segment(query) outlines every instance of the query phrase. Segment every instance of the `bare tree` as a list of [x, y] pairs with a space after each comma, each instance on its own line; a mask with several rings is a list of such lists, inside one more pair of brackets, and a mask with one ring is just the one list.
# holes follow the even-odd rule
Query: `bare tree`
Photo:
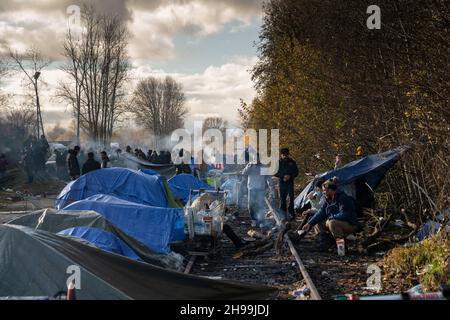
[[2, 56], [0, 56], [0, 83], [5, 75], [6, 77], [6, 75], [8, 71], [8, 66], [6, 58]]
[[227, 121], [220, 117], [207, 117], [204, 121], [203, 123], [202, 130], [204, 132], [210, 129], [217, 129], [222, 131], [226, 129], [228, 126], [228, 121]]
[[39, 80], [41, 75], [42, 71], [51, 64], [51, 60], [45, 58], [37, 48], [32, 47], [24, 53], [20, 53], [16, 51], [10, 50], [9, 55], [15, 66], [15, 70], [19, 72], [23, 73], [26, 82], [26, 86], [32, 88], [34, 92], [36, 104], [36, 126], [37, 136], [45, 135], [41, 112], [41, 108], [40, 103], [38, 86], [40, 82]]
[[[0, 56], [0, 86], [3, 79], [6, 75], [8, 70], [7, 65], [7, 61], [4, 57]], [[1, 91], [1, 85], [0, 88], [0, 108], [5, 105], [6, 101], [6, 97]]]
[[[228, 126], [228, 121], [227, 121], [220, 117], [207, 117], [204, 121], [202, 127], [202, 131], [204, 134], [207, 130], [212, 129], [216, 129], [220, 131], [221, 131], [223, 138], [226, 134], [226, 130]], [[205, 141], [204, 143], [208, 145], [213, 142], [211, 141]]]
[[0, 148], [0, 152], [5, 152], [9, 154], [9, 158], [16, 160], [19, 160], [22, 153], [21, 149], [23, 141], [32, 133], [35, 128], [35, 113], [32, 106], [25, 104], [13, 107], [2, 106], [0, 109], [0, 125], [1, 131]]
[[110, 142], [114, 127], [126, 104], [124, 89], [128, 74], [129, 64], [126, 49], [127, 45], [128, 31], [123, 21], [117, 16], [99, 14], [92, 5], [84, 5], [82, 14], [83, 30], [78, 35], [71, 30], [68, 30], [64, 45], [64, 55], [71, 62], [62, 69], [69, 75], [70, 81], [62, 84], [59, 89], [59, 96], [72, 105], [77, 122], [77, 136], [79, 140], [80, 129], [86, 132], [90, 138], [106, 145]]
[[139, 82], [135, 91], [131, 111], [134, 115], [137, 123], [148, 129], [157, 137], [162, 137], [170, 134], [175, 130], [184, 126], [184, 118], [188, 112], [185, 106], [185, 96], [183, 92], [182, 85], [170, 77], [166, 77], [163, 81], [153, 77], [150, 77]]

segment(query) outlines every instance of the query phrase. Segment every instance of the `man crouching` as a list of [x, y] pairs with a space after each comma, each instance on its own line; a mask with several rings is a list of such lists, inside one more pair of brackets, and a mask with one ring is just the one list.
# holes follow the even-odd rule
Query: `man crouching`
[[332, 180], [328, 180], [323, 183], [322, 187], [326, 200], [322, 207], [304, 226], [302, 230], [306, 232], [310, 231], [315, 225], [321, 239], [321, 246], [324, 250], [327, 230], [331, 233], [335, 240], [341, 242], [347, 236], [356, 232], [359, 228], [357, 217], [356, 209], [353, 198], [338, 190], [336, 182]]

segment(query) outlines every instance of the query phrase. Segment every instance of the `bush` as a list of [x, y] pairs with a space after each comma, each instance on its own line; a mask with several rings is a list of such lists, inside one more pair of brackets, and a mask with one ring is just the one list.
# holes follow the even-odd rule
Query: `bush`
[[392, 250], [387, 254], [382, 263], [385, 274], [385, 280], [392, 282], [396, 282], [405, 290], [419, 283], [420, 283], [425, 291], [438, 291], [441, 284], [450, 284], [450, 241], [449, 234], [441, 233], [425, 240], [410, 247], [399, 247]]

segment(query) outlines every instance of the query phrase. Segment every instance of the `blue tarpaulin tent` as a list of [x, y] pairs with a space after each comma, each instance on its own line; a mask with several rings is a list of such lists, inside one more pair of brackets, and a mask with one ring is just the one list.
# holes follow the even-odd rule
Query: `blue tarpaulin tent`
[[177, 199], [181, 199], [184, 203], [188, 202], [191, 189], [192, 190], [198, 190], [202, 189], [207, 190], [214, 190], [214, 188], [206, 183], [189, 174], [181, 174], [174, 177], [168, 181], [170, 189], [173, 195]]
[[183, 209], [152, 207], [130, 202], [106, 195], [96, 195], [84, 200], [76, 202], [66, 207], [62, 212], [67, 211], [71, 211], [92, 210], [104, 216], [107, 220], [130, 236], [144, 244], [154, 251], [160, 253], [166, 253], [170, 252], [170, 243], [174, 241], [179, 241], [184, 240], [184, 214]]
[[97, 247], [105, 251], [118, 254], [129, 258], [135, 260], [142, 261], [132, 249], [124, 242], [112, 233], [97, 228], [83, 227], [77, 227], [60, 231], [62, 232], [56, 233], [59, 235], [69, 236], [79, 238], [87, 241]]
[[95, 171], [85, 175], [67, 185], [58, 196], [55, 202], [55, 207], [60, 210], [73, 202], [85, 199], [91, 196], [99, 194], [111, 195], [120, 199], [151, 206], [160, 207], [168, 207], [169, 205], [166, 194], [162, 177], [156, 175], [152, 176], [138, 171], [122, 168], [109, 168]]
[[380, 154], [370, 155], [361, 159], [352, 162], [336, 170], [333, 170], [316, 176], [313, 182], [312, 180], [295, 200], [295, 208], [298, 209], [302, 208], [307, 202], [307, 196], [314, 188], [314, 183], [320, 179], [330, 179], [336, 176], [338, 179], [340, 188], [354, 182], [362, 177], [365, 183], [373, 190], [375, 190], [389, 169], [391, 169], [399, 159], [404, 152], [410, 148], [406, 146], [403, 146]]
[[157, 171], [150, 169], [141, 169], [140, 171], [148, 175], [152, 175], [150, 176], [156, 175], [160, 175]]

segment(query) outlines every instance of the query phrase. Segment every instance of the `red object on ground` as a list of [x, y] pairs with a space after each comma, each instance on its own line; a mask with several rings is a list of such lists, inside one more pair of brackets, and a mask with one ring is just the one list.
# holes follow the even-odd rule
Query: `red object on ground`
[[76, 300], [75, 291], [75, 286], [73, 282], [71, 282], [68, 287], [67, 293], [67, 297], [66, 300]]

